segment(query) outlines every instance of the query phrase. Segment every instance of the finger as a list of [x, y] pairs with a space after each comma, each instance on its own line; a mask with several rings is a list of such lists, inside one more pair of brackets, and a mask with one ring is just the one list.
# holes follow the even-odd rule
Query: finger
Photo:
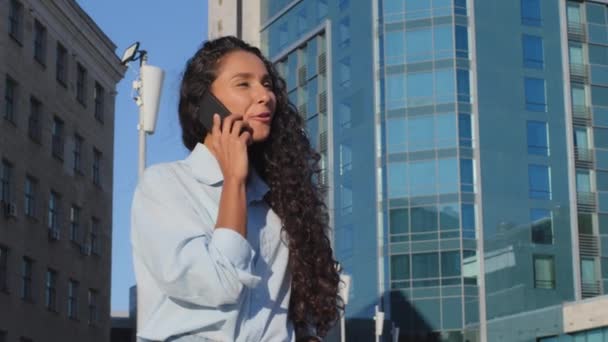
[[251, 145], [252, 141], [252, 137], [251, 133], [247, 130], [245, 130], [241, 135], [240, 133], [239, 139], [240, 141], [248, 146]]
[[219, 136], [221, 132], [221, 119], [219, 115], [220, 114], [215, 113], [213, 116], [212, 132], [211, 130], [212, 135]]
[[232, 114], [224, 118], [222, 126], [222, 133], [225, 134], [229, 134], [232, 130], [232, 126], [234, 122], [234, 121], [242, 119], [242, 115], [236, 114]]
[[231, 135], [235, 137], [238, 137], [242, 131], [244, 122], [242, 120], [238, 120], [234, 122], [231, 131]]

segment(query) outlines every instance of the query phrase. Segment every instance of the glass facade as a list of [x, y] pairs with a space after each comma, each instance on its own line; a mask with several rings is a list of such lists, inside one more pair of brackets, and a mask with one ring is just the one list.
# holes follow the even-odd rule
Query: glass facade
[[[381, 0], [370, 2], [311, 0], [263, 0], [262, 5], [262, 48], [274, 61], [287, 83], [290, 99], [307, 122], [308, 135], [322, 155], [323, 172], [320, 181], [329, 186], [327, 201], [331, 212], [335, 255], [353, 279], [346, 316], [349, 321], [370, 320], [377, 304], [407, 338], [433, 338], [449, 341], [479, 341], [482, 334], [489, 341], [525, 341], [560, 334], [553, 314], [533, 316], [541, 320], [535, 327], [521, 320], [529, 313], [539, 313], [563, 302], [601, 295], [608, 284], [608, 192], [608, 5], [589, 1], [558, 4], [539, 0], [502, 1], [426, 0]], [[518, 322], [526, 332], [518, 334], [507, 327]], [[351, 325], [349, 331], [365, 328]]]

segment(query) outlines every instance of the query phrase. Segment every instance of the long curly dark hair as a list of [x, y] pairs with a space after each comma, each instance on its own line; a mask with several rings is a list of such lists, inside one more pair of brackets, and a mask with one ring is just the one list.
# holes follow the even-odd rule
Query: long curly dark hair
[[289, 257], [289, 269], [292, 275], [291, 296], [289, 308], [289, 316], [297, 331], [305, 330], [309, 327], [315, 327], [319, 336], [324, 336], [339, 317], [343, 302], [339, 295], [339, 271], [333, 255], [328, 235], [328, 218], [327, 209], [322, 199], [324, 189], [313, 180], [318, 176], [320, 155], [312, 148], [303, 127], [303, 120], [288, 98], [285, 81], [280, 77], [273, 64], [263, 56], [260, 50], [235, 37], [222, 37], [205, 43], [187, 63], [180, 90], [179, 113], [183, 143], [191, 151], [208, 133], [199, 122], [196, 114], [201, 97], [215, 79], [222, 57], [231, 52], [244, 51], [254, 54], [264, 62], [272, 82], [272, 89], [276, 97], [276, 107], [269, 137], [265, 141], [252, 145], [249, 149], [251, 163], [270, 188], [266, 200], [280, 218], [288, 237]]

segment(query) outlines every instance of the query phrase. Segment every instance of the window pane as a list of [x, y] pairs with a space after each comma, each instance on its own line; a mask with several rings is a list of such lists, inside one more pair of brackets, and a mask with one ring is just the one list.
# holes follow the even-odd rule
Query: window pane
[[553, 256], [534, 256], [534, 272], [535, 288], [548, 289], [555, 289], [555, 279], [554, 260]]
[[426, 160], [428, 161], [414, 162], [410, 163], [409, 168], [409, 173], [410, 195], [413, 196], [422, 196], [435, 194], [436, 180], [436, 169], [435, 171], [436, 164], [434, 160]]
[[529, 180], [530, 198], [537, 199], [550, 199], [551, 195], [550, 187], [549, 168], [544, 165], [529, 165]]
[[399, 62], [399, 61], [403, 62], [403, 58], [405, 54], [405, 32], [401, 30], [397, 31], [390, 31], [386, 32], [385, 37], [385, 50], [388, 64], [394, 64]]
[[543, 67], [543, 51], [542, 38], [537, 36], [527, 35], [524, 34], [522, 39], [523, 45], [523, 52], [524, 66], [529, 68], [542, 69]]
[[461, 276], [461, 264], [460, 251], [450, 251], [448, 252], [441, 252], [441, 276], [444, 277]]
[[608, 87], [595, 86], [591, 86], [592, 96], [592, 100], [594, 105], [604, 106], [608, 106]]
[[389, 153], [406, 152], [407, 150], [406, 120], [405, 118], [392, 118], [387, 120], [387, 126], [386, 124], [388, 145], [387, 148]]
[[521, 0], [521, 9], [522, 23], [526, 25], [537, 26], [541, 26], [541, 4], [540, 0]]
[[434, 149], [434, 138], [435, 134], [434, 129], [434, 118], [430, 115], [425, 116], [413, 117], [408, 119], [408, 140], [409, 151], [412, 152], [424, 150], [430, 150]]
[[404, 280], [410, 278], [409, 259], [409, 255], [391, 255], [391, 280]]
[[553, 244], [552, 218], [550, 210], [545, 209], [534, 208], [530, 210], [532, 242], [539, 244]]
[[597, 280], [595, 266], [595, 260], [593, 259], [582, 258], [581, 261], [581, 267], [582, 283], [587, 284], [594, 284]]
[[456, 89], [455, 76], [454, 69], [440, 69], [435, 71], [435, 102], [440, 103], [449, 103], [454, 102], [455, 98]]
[[428, 105], [432, 104], [433, 100], [433, 93], [434, 89], [433, 84], [433, 74], [428, 72], [424, 73], [413, 73], [407, 75], [407, 95], [408, 99], [407, 104], [411, 107], [419, 106]]
[[391, 234], [397, 234], [408, 233], [409, 229], [409, 217], [407, 208], [402, 208], [398, 209], [390, 209], [390, 230]]
[[439, 183], [437, 184], [438, 190], [437, 188], [439, 194], [448, 193], [458, 193], [458, 161], [455, 157], [450, 159], [442, 159], [438, 160], [438, 179]]
[[592, 215], [590, 214], [579, 213], [578, 216], [578, 229], [580, 234], [593, 234], [593, 232]]
[[608, 191], [608, 172], [604, 171], [597, 171], [596, 175], [597, 181], [597, 189], [600, 191]]
[[442, 25], [440, 26], [435, 26], [434, 31], [435, 47], [434, 45], [435, 53], [435, 59], [448, 58], [453, 54], [454, 38], [453, 25]]
[[405, 78], [403, 74], [398, 74], [394, 75], [388, 75], [386, 78], [386, 93], [387, 109], [393, 109], [400, 108], [404, 107], [405, 103], [405, 98], [406, 94], [405, 87]]
[[545, 82], [543, 79], [531, 78], [525, 78], [525, 89], [526, 109], [532, 111], [546, 111], [545, 88]]
[[606, 128], [594, 128], [594, 138], [595, 146], [599, 148], [608, 148], [608, 129]]
[[456, 203], [452, 204], [444, 204], [440, 206], [440, 229], [445, 230], [458, 229], [460, 226], [460, 206]]
[[438, 214], [436, 206], [431, 206], [427, 207], [417, 207], [411, 208], [412, 222], [412, 232], [427, 232], [436, 231], [438, 227]]
[[407, 167], [406, 163], [389, 163], [388, 170], [389, 174], [389, 178], [388, 191], [389, 198], [394, 198], [403, 197], [407, 196]]
[[439, 276], [439, 270], [438, 253], [424, 253], [420, 254], [412, 254], [412, 274], [414, 279], [435, 278]]
[[547, 125], [545, 122], [535, 121], [528, 121], [527, 126], [528, 152], [529, 154], [542, 155], [548, 155]]
[[432, 33], [431, 28], [423, 28], [425, 29], [411, 30], [406, 32], [406, 44], [407, 62], [409, 63], [423, 61], [432, 59], [433, 48], [433, 44]]

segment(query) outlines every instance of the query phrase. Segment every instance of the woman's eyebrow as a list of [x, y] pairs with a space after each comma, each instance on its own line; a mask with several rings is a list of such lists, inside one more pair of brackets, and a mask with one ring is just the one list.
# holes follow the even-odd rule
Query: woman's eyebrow
[[[255, 78], [255, 76], [253, 73], [245, 72], [240, 72], [242, 73], [238, 73], [232, 76], [231, 79], [239, 78], [243, 78], [248, 79]], [[261, 78], [265, 80], [270, 78], [270, 75], [268, 74], [264, 74]]]

